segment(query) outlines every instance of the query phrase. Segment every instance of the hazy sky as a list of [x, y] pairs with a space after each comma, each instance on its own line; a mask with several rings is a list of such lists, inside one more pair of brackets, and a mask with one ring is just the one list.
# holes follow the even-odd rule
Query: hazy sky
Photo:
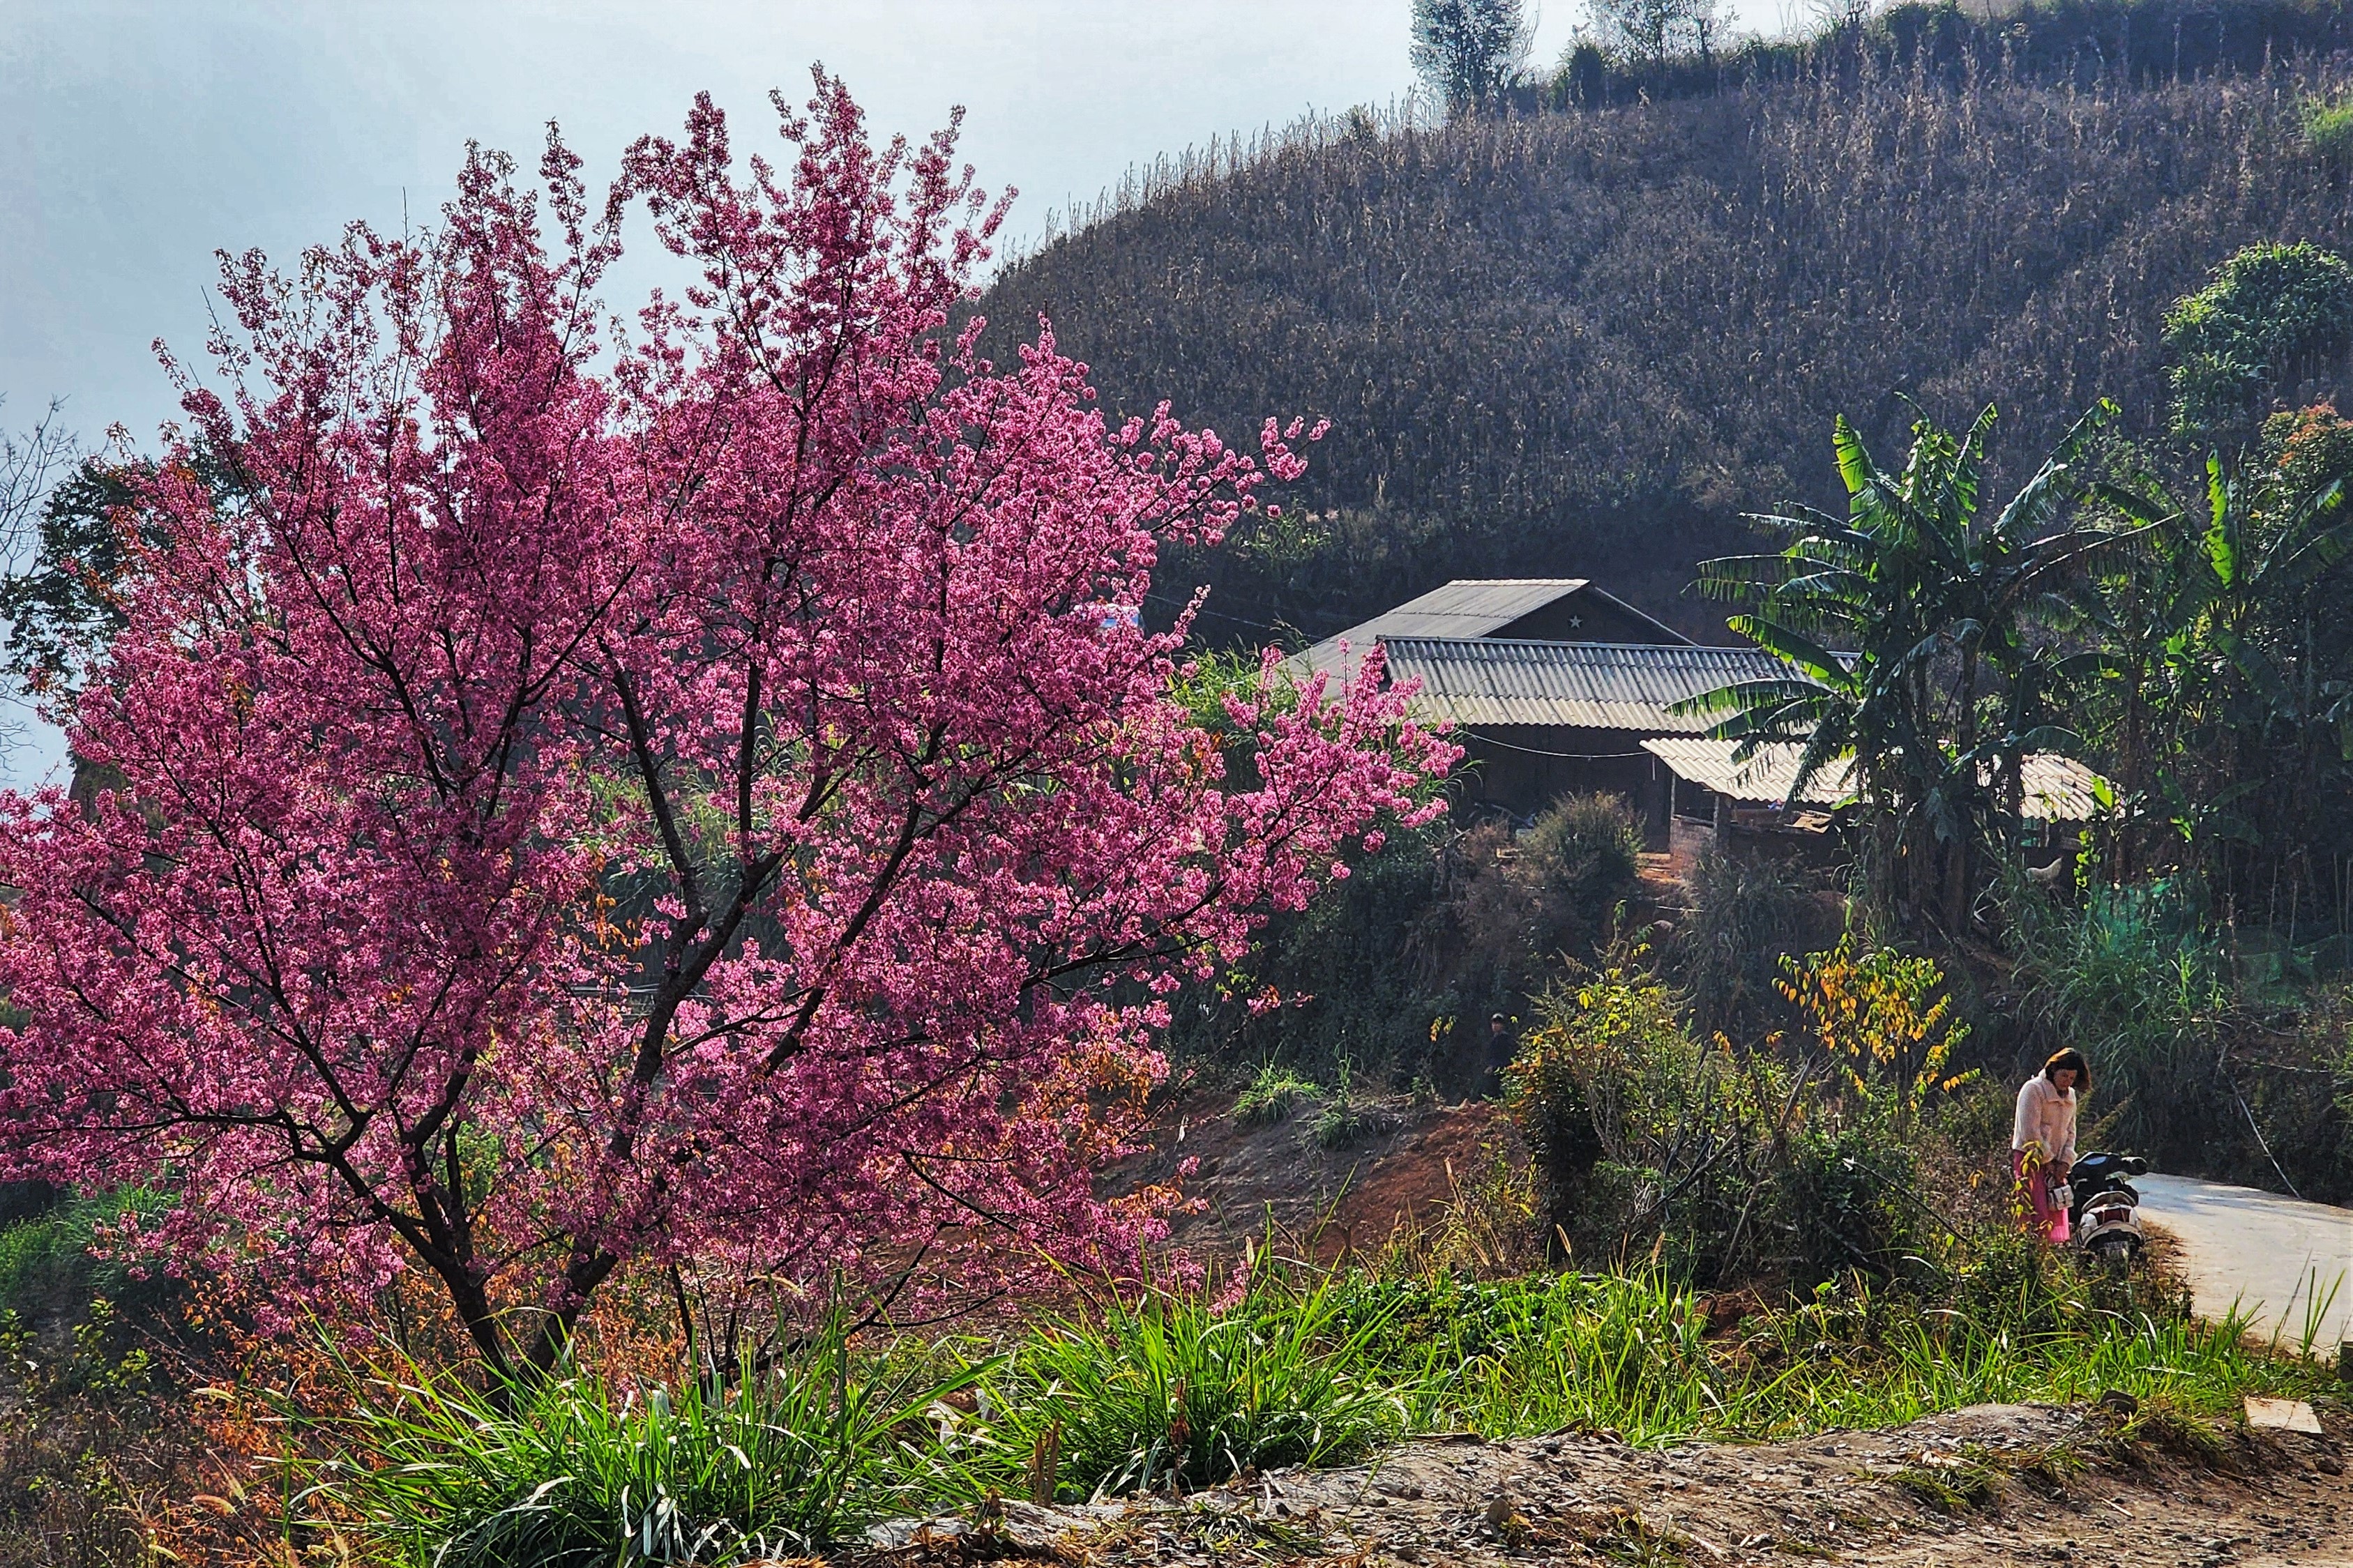
[[[643, 132], [676, 130], [692, 92], [709, 89], [744, 128], [769, 129], [768, 89], [805, 97], [812, 60], [845, 76], [877, 132], [929, 132], [960, 102], [968, 110], [963, 149], [988, 188], [1018, 187], [1012, 232], [1036, 234], [1049, 210], [1092, 198], [1134, 163], [1227, 133], [1363, 102], [1387, 103], [1409, 89], [1407, 0], [1199, 0], [1173, 5], [1098, 0], [571, 0], [571, 4], [347, 0], [0, 0], [0, 387], [8, 426], [23, 426], [51, 396], [66, 398], [69, 423], [93, 438], [119, 420], [143, 440], [175, 407], [149, 345], [160, 336], [190, 359], [201, 356], [217, 247], [290, 255], [357, 216], [385, 226], [435, 215], [470, 138], [529, 156], [553, 117], [596, 176], [609, 176], [620, 149]], [[1582, 15], [1581, 0], [1550, 0], [1539, 16], [1538, 58], [1555, 58]], [[0, 766], [8, 782], [36, 779], [58, 763], [56, 737], [37, 735]], [[1744, 24], [1769, 29], [1779, 0], [1745, 0]]]

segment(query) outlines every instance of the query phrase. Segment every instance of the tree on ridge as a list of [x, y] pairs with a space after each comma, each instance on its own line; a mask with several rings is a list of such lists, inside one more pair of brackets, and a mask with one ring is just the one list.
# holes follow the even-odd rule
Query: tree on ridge
[[1444, 104], [1450, 119], [1494, 106], [1521, 78], [1533, 45], [1534, 26], [1522, 0], [1414, 0], [1410, 58], [1415, 69]]

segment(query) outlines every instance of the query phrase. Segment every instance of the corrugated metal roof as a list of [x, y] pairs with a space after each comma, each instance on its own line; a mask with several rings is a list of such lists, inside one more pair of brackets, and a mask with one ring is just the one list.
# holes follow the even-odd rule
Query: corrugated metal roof
[[1626, 730], [1651, 735], [1701, 735], [1716, 721], [1710, 716], [1672, 714], [1666, 710], [1683, 700], [1743, 680], [1788, 678], [1788, 667], [1758, 648], [1393, 637], [1386, 639], [1391, 680], [1420, 679], [1419, 712], [1466, 727], [1533, 725]]
[[1455, 579], [1366, 622], [1354, 630], [1381, 637], [1482, 637], [1588, 584], [1585, 579]]
[[[1341, 679], [1353, 679], [1356, 660], [1377, 644], [1392, 637], [1411, 637], [1480, 638], [1587, 585], [1588, 579], [1457, 579], [1314, 644], [1295, 658], [1308, 670], [1331, 673]], [[1341, 650], [1344, 644], [1348, 651], [1344, 669]]]
[[[1307, 669], [1351, 676], [1356, 658], [1376, 644], [1402, 637], [1482, 638], [1571, 594], [1586, 592], [1657, 629], [1662, 643], [1686, 640], [1671, 627], [1582, 579], [1536, 578], [1529, 579], [1457, 579], [1312, 646], [1294, 658]], [[1340, 647], [1345, 643], [1349, 650], [1348, 669], [1341, 668]]]
[[2028, 753], [2021, 768], [2022, 816], [2047, 820], [2080, 822], [2091, 820], [2098, 811], [2096, 791], [2108, 783], [2094, 771], [2077, 761], [2052, 753]]
[[[1779, 804], [1788, 800], [1803, 747], [1794, 742], [1761, 745], [1746, 763], [1735, 762], [1736, 741], [1680, 737], [1643, 740], [1642, 749], [1663, 760], [1679, 779], [1723, 794], [1741, 803]], [[1836, 805], [1852, 792], [1852, 759], [1837, 759], [1819, 769], [1800, 800], [1802, 805]]]
[[[1642, 748], [1662, 759], [1683, 780], [1724, 794], [1739, 802], [1779, 805], [1788, 802], [1802, 749], [1794, 742], [1760, 746], [1745, 764], [1734, 762], [1736, 741], [1678, 737], [1643, 740]], [[2079, 762], [2055, 753], [2029, 753], [2021, 768], [2021, 815], [2032, 820], [2083, 822], [2094, 817], [2100, 776]], [[1818, 771], [1799, 804], [1831, 806], [1847, 797], [1852, 789], [1851, 759], [1841, 759]]]

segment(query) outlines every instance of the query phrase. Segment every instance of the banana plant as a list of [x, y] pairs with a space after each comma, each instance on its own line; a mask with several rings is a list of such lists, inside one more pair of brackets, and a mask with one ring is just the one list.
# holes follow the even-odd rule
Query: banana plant
[[[2283, 799], [2300, 798], [2353, 761], [2353, 644], [2346, 637], [2345, 570], [2353, 560], [2353, 519], [2341, 479], [2299, 486], [2275, 464], [2256, 461], [2232, 474], [2216, 453], [2207, 458], [2203, 492], [2185, 505], [2152, 480], [2098, 487], [2095, 503], [2147, 538], [2147, 547], [2097, 574], [2074, 599], [2074, 634], [2094, 647], [2074, 659], [2084, 694], [2110, 730], [2122, 795], [2113, 870], [2121, 879], [2140, 870], [2144, 820], [2160, 823], [2178, 854], [2216, 861], [2234, 844], [2260, 849], [2267, 840], [2259, 818], [2284, 819]], [[2270, 835], [2286, 847], [2298, 840], [2294, 832]]]
[[1901, 859], [1938, 864], [1948, 919], [1965, 918], [1982, 844], [2015, 834], [2018, 760], [2027, 745], [2080, 749], [2072, 731], [2050, 722], [2050, 656], [2029, 637], [2029, 610], [2130, 544], [2137, 530], [2098, 517], [2067, 521], [2086, 484], [2079, 473], [2086, 449], [2116, 409], [2105, 400], [2078, 421], [2021, 489], [1987, 521], [1979, 507], [1985, 452], [1997, 416], [1989, 405], [1963, 434], [1918, 419], [1903, 468], [1883, 468], [1844, 416], [1834, 424], [1834, 453], [1849, 502], [1844, 519], [1808, 506], [1751, 519], [1784, 542], [1778, 552], [1703, 562], [1698, 584], [1704, 594], [1744, 606], [1726, 624], [1783, 663], [1785, 674], [1731, 685], [1692, 700], [1685, 710], [1719, 715], [1711, 734], [1737, 742], [1742, 761], [1770, 742], [1802, 745], [1794, 795], [1833, 763], [1852, 757], [1858, 795], [1881, 825], [1883, 873]]

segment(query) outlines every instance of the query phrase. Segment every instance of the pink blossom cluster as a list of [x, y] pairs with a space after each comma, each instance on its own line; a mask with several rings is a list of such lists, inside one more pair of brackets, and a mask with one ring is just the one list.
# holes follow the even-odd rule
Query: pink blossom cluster
[[[1131, 1143], [1172, 989], [1243, 954], [1256, 922], [1315, 894], [1379, 821], [1423, 822], [1454, 748], [1412, 724], [1370, 658], [1347, 690], [1230, 704], [1226, 739], [1206, 731], [1174, 694], [1183, 636], [1136, 624], [1161, 543], [1213, 543], [1321, 431], [1268, 422], [1252, 456], [1159, 411], [1113, 426], [1049, 330], [1000, 369], [956, 316], [1002, 214], [952, 164], [953, 133], [877, 146], [841, 85], [822, 76], [805, 116], [778, 106], [786, 158], [736, 161], [721, 111], [699, 100], [681, 142], [640, 141], [601, 212], [553, 135], [535, 191], [500, 156], [475, 153], [438, 230], [396, 239], [357, 226], [285, 277], [257, 256], [223, 259], [232, 324], [212, 344], [217, 391], [183, 376], [191, 426], [140, 500], [128, 625], [69, 720], [75, 757], [108, 786], [82, 807], [56, 793], [0, 797], [0, 879], [19, 890], [0, 933], [0, 976], [16, 1011], [0, 1094], [5, 1169], [95, 1185], [154, 1179], [183, 1194], [155, 1245], [263, 1270], [288, 1306], [340, 1300], [419, 1266], [437, 1278], [492, 1367], [546, 1363], [591, 1294], [626, 1266], [729, 1255], [787, 1275], [878, 1274], [925, 1257], [1115, 1263], [1154, 1234], [1150, 1210], [1099, 1201], [1090, 1177]], [[638, 206], [700, 281], [608, 324], [596, 293]], [[237, 484], [208, 489], [189, 458], [195, 440], [236, 458]]]

